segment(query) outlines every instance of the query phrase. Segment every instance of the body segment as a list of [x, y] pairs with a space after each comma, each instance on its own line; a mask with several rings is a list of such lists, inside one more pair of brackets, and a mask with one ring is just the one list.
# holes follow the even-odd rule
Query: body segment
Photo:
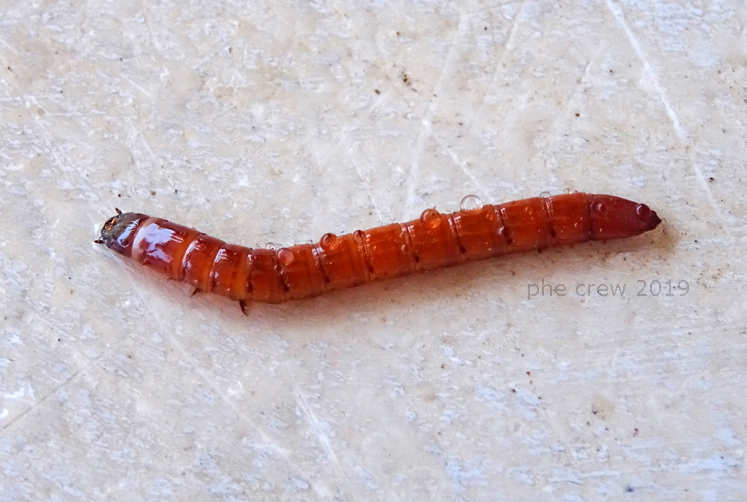
[[190, 228], [161, 219], [137, 213], [120, 213], [107, 221], [98, 242], [173, 279], [185, 281], [199, 290], [216, 293], [242, 302], [255, 301], [273, 303], [312, 297], [331, 291], [454, 265], [458, 263], [588, 241], [614, 239], [634, 236], [655, 228], [661, 221], [647, 206], [613, 196], [576, 193], [547, 197], [538, 197], [444, 214], [432, 209], [425, 210], [419, 219], [341, 235], [325, 234], [318, 243], [275, 249], [254, 249], [226, 243]]

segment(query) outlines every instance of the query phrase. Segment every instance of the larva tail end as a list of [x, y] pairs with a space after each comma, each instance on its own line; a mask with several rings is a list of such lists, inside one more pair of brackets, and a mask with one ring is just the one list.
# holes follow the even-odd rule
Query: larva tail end
[[662, 221], [655, 212], [645, 204], [607, 195], [592, 195], [589, 200], [593, 240], [604, 240], [630, 237], [644, 233], [656, 228]]
[[[646, 227], [646, 231], [655, 229], [662, 221], [658, 216], [655, 211], [651, 211], [651, 214], [646, 223], [647, 229]], [[648, 208], [649, 207], [644, 204], [639, 205], [642, 206], [646, 208]]]
[[137, 213], [123, 213], [117, 209], [117, 214], [108, 219], [102, 228], [100, 237], [94, 242], [105, 245], [112, 250], [126, 256], [130, 256], [135, 233], [139, 227], [148, 217], [145, 215]]

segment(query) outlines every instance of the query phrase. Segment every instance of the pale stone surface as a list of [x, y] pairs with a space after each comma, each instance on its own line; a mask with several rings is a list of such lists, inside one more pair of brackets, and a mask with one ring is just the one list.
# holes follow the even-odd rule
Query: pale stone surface
[[[391, 500], [742, 500], [746, 499], [747, 365], [745, 277], [747, 136], [747, 6], [738, 1], [651, 2], [607, 0], [576, 2], [380, 2], [0, 1], [0, 308], [0, 500], [51, 500]], [[188, 289], [131, 266], [92, 244], [96, 228], [115, 207], [159, 215], [245, 245], [288, 244], [415, 217], [428, 206], [453, 211], [467, 193], [495, 202], [567, 189], [614, 194], [649, 203], [665, 219], [662, 228], [642, 238], [493, 260], [281, 306], [255, 305], [247, 319], [233, 302], [203, 294], [190, 299]], [[530, 283], [567, 286], [567, 296], [528, 296]], [[599, 294], [600, 283], [625, 286], [625, 297]]]

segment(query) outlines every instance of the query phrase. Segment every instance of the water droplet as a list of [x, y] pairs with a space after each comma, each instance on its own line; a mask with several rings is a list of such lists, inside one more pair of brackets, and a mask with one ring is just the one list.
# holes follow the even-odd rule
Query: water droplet
[[595, 211], [598, 213], [603, 214], [607, 211], [607, 207], [605, 203], [600, 202], [595, 205]]
[[356, 230], [353, 234], [356, 241], [361, 242], [362, 242], [365, 240], [365, 236], [364, 232], [360, 230]]
[[332, 233], [328, 233], [323, 235], [320, 241], [321, 247], [325, 250], [329, 251], [335, 248], [338, 242], [338, 237]]
[[540, 197], [543, 198], [549, 198], [551, 197], [551, 193], [548, 191], [544, 191], [540, 193]]
[[573, 193], [573, 190], [569, 188], [567, 188], [563, 190], [563, 192], [564, 194], [569, 195]]
[[265, 249], [274, 249], [282, 247], [278, 244], [271, 242], [267, 242], [265, 245]]
[[287, 248], [281, 248], [277, 250], [276, 255], [279, 263], [285, 266], [290, 265], [294, 260], [294, 252]]
[[648, 219], [651, 214], [651, 210], [647, 205], [643, 204], [638, 204], [635, 209], [635, 212], [637, 216], [640, 220], [645, 221]]
[[441, 220], [440, 214], [437, 210], [433, 209], [427, 209], [421, 213], [420, 219], [422, 223], [432, 228], [438, 226]]
[[473, 195], [467, 195], [461, 200], [460, 204], [460, 208], [462, 211], [477, 210], [482, 209], [483, 205], [482, 201], [479, 196]]

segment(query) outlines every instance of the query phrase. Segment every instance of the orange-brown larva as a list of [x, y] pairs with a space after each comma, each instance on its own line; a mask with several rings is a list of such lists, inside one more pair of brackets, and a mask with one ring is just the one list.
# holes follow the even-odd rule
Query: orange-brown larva
[[486, 205], [443, 215], [434, 209], [426, 209], [418, 219], [401, 224], [397, 223], [344, 235], [324, 234], [319, 243], [272, 249], [255, 249], [229, 244], [187, 227], [139, 213], [118, 213], [106, 222], [96, 242], [168, 276], [192, 284], [197, 290], [208, 291], [239, 301], [243, 308], [248, 301], [275, 303], [313, 297], [326, 292], [444, 267], [464, 262], [592, 240], [605, 240], [631, 237], [655, 228], [662, 221], [648, 206], [614, 196], [574, 193], [519, 200], [498, 205]]

